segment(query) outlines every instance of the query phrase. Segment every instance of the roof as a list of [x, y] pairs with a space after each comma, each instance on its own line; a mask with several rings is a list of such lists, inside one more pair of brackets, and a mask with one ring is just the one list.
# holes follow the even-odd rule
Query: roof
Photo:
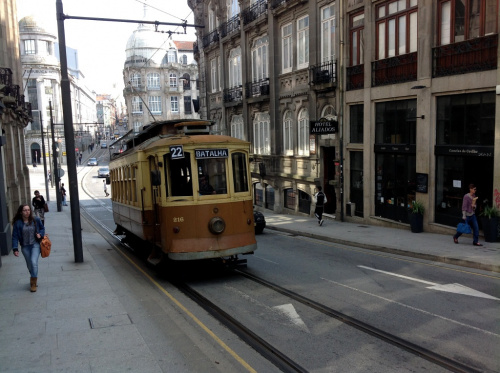
[[192, 41], [174, 41], [175, 44], [178, 50], [193, 51], [194, 47], [194, 42]]

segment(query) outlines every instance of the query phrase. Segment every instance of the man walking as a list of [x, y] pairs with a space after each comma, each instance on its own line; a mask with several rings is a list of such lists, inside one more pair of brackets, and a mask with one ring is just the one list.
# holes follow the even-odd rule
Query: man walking
[[61, 186], [60, 190], [62, 198], [62, 204], [63, 206], [67, 206], [66, 199], [66, 189], [64, 187], [64, 183], [62, 183]]
[[315, 199], [316, 206], [314, 214], [318, 220], [318, 224], [322, 227], [323, 221], [322, 216], [323, 214], [324, 206], [327, 202], [327, 200], [326, 195], [322, 192], [322, 188], [323, 187], [319, 186], [317, 187], [318, 191], [314, 196], [314, 201]]
[[106, 180], [103, 180], [104, 190], [105, 196], [108, 197], [109, 195], [109, 193], [107, 191], [107, 187]]

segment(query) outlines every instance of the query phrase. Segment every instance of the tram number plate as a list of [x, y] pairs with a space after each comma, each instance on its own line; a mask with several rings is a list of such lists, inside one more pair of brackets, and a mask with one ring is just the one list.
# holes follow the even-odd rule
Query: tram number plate
[[184, 158], [183, 147], [182, 145], [177, 145], [175, 146], [170, 146], [170, 151], [172, 160], [173, 159], [179, 159]]
[[173, 217], [173, 222], [176, 223], [184, 222], [184, 217]]

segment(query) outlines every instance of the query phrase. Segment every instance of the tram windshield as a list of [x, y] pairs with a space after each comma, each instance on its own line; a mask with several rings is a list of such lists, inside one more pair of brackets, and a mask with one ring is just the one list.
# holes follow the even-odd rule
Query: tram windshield
[[168, 190], [168, 184], [170, 184], [170, 195], [174, 197], [183, 196], [192, 196], [193, 194], [192, 180], [191, 163], [191, 155], [188, 151], [184, 153], [184, 158], [176, 159], [172, 159], [170, 154], [166, 155], [165, 170], [165, 174], [171, 176], [165, 179], [170, 181], [167, 183], [167, 196], [169, 195]]
[[198, 191], [200, 195], [223, 194], [227, 194], [226, 165], [226, 158], [211, 158], [207, 159], [198, 159], [197, 162], [199, 186]]

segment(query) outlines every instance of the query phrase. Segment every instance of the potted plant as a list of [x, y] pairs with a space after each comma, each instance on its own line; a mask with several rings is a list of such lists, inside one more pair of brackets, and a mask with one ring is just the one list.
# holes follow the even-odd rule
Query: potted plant
[[423, 232], [423, 215], [425, 211], [425, 208], [424, 204], [420, 201], [413, 201], [411, 206], [410, 209], [409, 217], [411, 230], [413, 233], [418, 233]]
[[500, 215], [500, 210], [495, 206], [486, 206], [481, 214], [482, 218], [484, 236], [486, 242], [496, 242], [498, 233], [498, 223]]

